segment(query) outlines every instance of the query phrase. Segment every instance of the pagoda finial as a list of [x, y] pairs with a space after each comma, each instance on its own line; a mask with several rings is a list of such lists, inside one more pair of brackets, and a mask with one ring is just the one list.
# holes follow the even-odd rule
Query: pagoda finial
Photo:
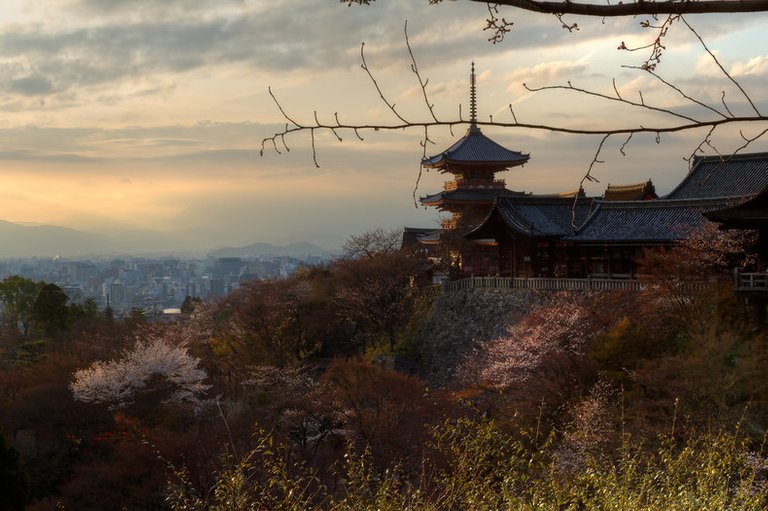
[[471, 65], [470, 88], [470, 130], [477, 130], [477, 114], [476, 93], [476, 89], [475, 68], [473, 60]]

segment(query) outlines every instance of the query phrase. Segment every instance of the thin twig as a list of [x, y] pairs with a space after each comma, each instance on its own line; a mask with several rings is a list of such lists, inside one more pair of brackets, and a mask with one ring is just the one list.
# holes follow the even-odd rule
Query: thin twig
[[365, 44], [364, 41], [361, 45], [360, 56], [361, 54], [361, 67], [368, 75], [379, 95], [381, 99], [394, 114], [398, 119], [407, 124], [408, 122], [397, 111], [394, 104], [389, 102], [384, 95], [378, 83], [371, 72], [366, 62], [364, 52], [364, 48]]
[[424, 101], [433, 120], [437, 122], [438, 120], [434, 112], [434, 104], [430, 103], [427, 93], [426, 88], [429, 79], [423, 80], [420, 74], [416, 60], [410, 44], [407, 29], [407, 21], [406, 19], [404, 30], [405, 42], [412, 62], [411, 67], [412, 72], [416, 75], [421, 89]]
[[600, 181], [591, 174], [592, 170], [595, 165], [604, 163], [604, 161], [598, 159], [606, 140], [610, 137], [610, 134], [605, 134], [601, 140], [590, 164], [587, 171], [582, 178], [579, 184], [579, 189], [577, 190], [571, 210], [572, 217], [571, 222], [573, 229], [577, 229], [576, 220], [576, 210], [580, 196], [581, 191], [586, 181], [598, 183]]
[[751, 98], [738, 82], [732, 77], [719, 61], [715, 55], [708, 47], [702, 38], [694, 28], [681, 16], [681, 20], [697, 38], [702, 46], [722, 72], [741, 92], [752, 107], [754, 111], [757, 115], [761, 115]]
[[654, 71], [650, 69], [637, 66], [622, 65], [623, 68], [640, 70], [647, 72], [666, 85], [677, 92], [683, 97], [688, 100], [711, 111], [724, 118], [728, 118], [728, 116], [715, 108], [691, 97], [684, 92], [677, 86], [667, 81]]
[[531, 87], [523, 83], [524, 88], [530, 92], [539, 92], [547, 90], [566, 90], [575, 92], [604, 99], [650, 110], [674, 116], [693, 122], [698, 122], [696, 119], [673, 111], [665, 108], [650, 106], [643, 101], [641, 96], [641, 101], [637, 102], [622, 98], [619, 94], [614, 81], [614, 90], [616, 91], [617, 97], [573, 86], [569, 80], [566, 85], [558, 85], [538, 87]]

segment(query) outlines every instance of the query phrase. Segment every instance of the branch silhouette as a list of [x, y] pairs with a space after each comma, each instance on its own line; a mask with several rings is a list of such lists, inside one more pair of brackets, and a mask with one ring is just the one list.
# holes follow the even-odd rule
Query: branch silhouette
[[[577, 2], [566, 0], [560, 2], [532, 0], [496, 0], [492, 2], [485, 0], [469, 0], [478, 3], [483, 3], [493, 6], [501, 5], [538, 13], [559, 15], [570, 14], [598, 17], [624, 17], [642, 15], [686, 14], [756, 12], [768, 10], [768, 0], [703, 0], [695, 1], [687, 0], [649, 1], [639, 0], [632, 2], [619, 2], [615, 4], [598, 4], [587, 2]], [[356, 4], [369, 5], [376, 0], [339, 0], [348, 5]], [[439, 4], [444, 0], [428, 0], [428, 4]]]
[[[599, 136], [600, 140], [595, 154], [581, 182], [595, 180], [591, 173], [609, 137], [619, 136], [625, 139], [618, 150], [623, 156], [634, 135], [652, 134], [659, 143], [661, 135], [706, 129], [706, 134], [689, 157], [682, 158], [690, 162], [698, 154], [709, 148], [720, 154], [712, 141], [715, 130], [725, 126], [757, 126], [756, 135], [746, 135], [740, 130], [743, 145], [737, 151], [742, 150], [768, 133], [764, 126], [768, 119], [741, 85], [725, 68], [692, 25], [679, 14], [670, 14], [658, 26], [644, 21], [641, 26], [658, 31], [651, 42], [631, 48], [621, 43], [619, 50], [634, 51], [650, 49], [651, 53], [642, 65], [621, 67], [647, 74], [677, 94], [683, 101], [682, 107], [695, 106], [704, 110], [698, 114], [683, 113], [672, 108], [655, 104], [644, 99], [642, 90], [638, 91], [639, 100], [632, 100], [621, 94], [615, 80], [612, 84], [613, 94], [591, 90], [577, 86], [569, 81], [564, 85], [530, 86], [524, 83], [525, 89], [535, 94], [550, 91], [562, 91], [630, 107], [660, 115], [657, 120], [642, 122], [627, 116], [616, 125], [586, 128], [563, 125], [520, 121], [510, 106], [513, 121], [488, 120], [475, 122], [480, 127], [487, 127], [539, 131], [586, 136]], [[413, 118], [397, 109], [381, 88], [366, 61], [363, 42], [360, 49], [361, 66], [368, 76], [382, 101], [394, 115], [393, 121], [380, 123], [343, 123], [335, 113], [333, 122], [321, 122], [314, 111], [313, 121], [302, 122], [289, 115], [270, 88], [269, 93], [286, 122], [283, 129], [263, 139], [260, 154], [269, 146], [279, 153], [280, 144], [287, 150], [286, 137], [306, 131], [310, 133], [313, 162], [318, 165], [315, 133], [321, 131], [331, 131], [340, 142], [340, 132], [351, 131], [362, 141], [361, 131], [388, 131], [417, 130], [423, 133], [420, 143], [425, 158], [427, 145], [432, 143], [429, 129], [447, 127], [452, 131], [455, 126], [466, 125], [470, 122], [462, 117], [460, 106], [456, 119], [438, 119], [428, 92], [429, 79], [423, 78], [408, 37], [406, 21], [404, 34], [406, 46], [411, 60], [410, 69], [415, 76], [427, 109], [427, 117]], [[725, 91], [720, 95], [718, 104], [711, 104], [706, 100], [695, 97], [662, 76], [657, 69], [664, 49], [664, 39], [672, 26], [678, 22], [687, 28], [725, 79], [735, 86], [751, 109], [748, 113], [735, 114], [725, 101]], [[493, 13], [496, 6], [488, 6]], [[696, 5], [705, 2], [689, 2]]]

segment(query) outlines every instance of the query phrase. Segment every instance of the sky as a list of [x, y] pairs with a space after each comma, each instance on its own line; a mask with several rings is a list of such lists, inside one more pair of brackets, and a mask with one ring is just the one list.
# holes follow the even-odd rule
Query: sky
[[[183, 249], [241, 245], [261, 241], [283, 244], [302, 240], [337, 248], [347, 236], [377, 227], [438, 226], [439, 213], [415, 205], [414, 198], [439, 191], [449, 176], [427, 172], [419, 178], [424, 130], [361, 131], [362, 142], [352, 132], [316, 133], [316, 168], [307, 132], [286, 137], [289, 152], [268, 146], [261, 156], [262, 140], [281, 130], [287, 122], [268, 93], [270, 88], [288, 115], [299, 123], [331, 122], [336, 114], [343, 123], [388, 125], [398, 122], [361, 68], [361, 43], [365, 43], [365, 58], [385, 96], [407, 120], [418, 122], [430, 119], [406, 45], [404, 28], [438, 120], [451, 120], [468, 111], [469, 67], [476, 62], [479, 120], [513, 121], [511, 109], [519, 122], [582, 128], [665, 125], [677, 119], [566, 90], [530, 92], [524, 86], [571, 85], [612, 95], [615, 86], [622, 96], [702, 118], [716, 115], [688, 101], [666, 84], [637, 69], [650, 50], [620, 51], [619, 45], [642, 46], [653, 40], [656, 32], [640, 25], [645, 18], [610, 19], [564, 18], [579, 25], [579, 31], [567, 31], [555, 17], [502, 9], [499, 14], [514, 24], [501, 43], [489, 43], [487, 5], [461, 0], [430, 6], [426, 0], [379, 0], [368, 6], [350, 6], [331, 0], [4, 0], [0, 33], [0, 220], [26, 224], [48, 224], [96, 232], [146, 230], [163, 232], [168, 244]], [[547, 194], [576, 188], [595, 155], [601, 137], [488, 127], [482, 131], [508, 148], [531, 154], [531, 162], [502, 174], [510, 189]], [[669, 192], [688, 170], [685, 160], [707, 135], [702, 130], [686, 134], [634, 137], [621, 153], [622, 138], [609, 139], [592, 174], [600, 181], [588, 184], [587, 193], [599, 196], [608, 184], [629, 184], [652, 179], [660, 193]], [[690, 16], [688, 20], [754, 102], [768, 111], [768, 57], [767, 14]], [[680, 23], [670, 29], [657, 73], [690, 97], [722, 109], [721, 95], [734, 113], [749, 113], [743, 94], [725, 78], [691, 32]], [[427, 155], [439, 153], [464, 134], [466, 127], [430, 129]], [[722, 153], [741, 146], [738, 131], [722, 129], [712, 134], [713, 146]], [[757, 141], [748, 150], [768, 151], [768, 142]], [[768, 126], [742, 127], [747, 137]]]

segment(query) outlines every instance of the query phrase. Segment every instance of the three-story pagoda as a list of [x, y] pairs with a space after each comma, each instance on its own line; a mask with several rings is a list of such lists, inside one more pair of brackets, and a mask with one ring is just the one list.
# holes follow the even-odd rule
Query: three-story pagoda
[[442, 228], [461, 234], [467, 232], [481, 222], [489, 212], [496, 198], [502, 196], [520, 196], [526, 194], [507, 189], [504, 180], [496, 177], [497, 173], [525, 164], [531, 155], [508, 149], [495, 142], [483, 134], [477, 123], [476, 85], [474, 63], [472, 63], [470, 82], [470, 125], [464, 137], [442, 152], [422, 161], [422, 167], [429, 169], [436, 169], [442, 173], [453, 174], [453, 179], [444, 183], [444, 188], [441, 192], [420, 198], [422, 205], [436, 207], [441, 211], [449, 212], [451, 217], [443, 221]]

